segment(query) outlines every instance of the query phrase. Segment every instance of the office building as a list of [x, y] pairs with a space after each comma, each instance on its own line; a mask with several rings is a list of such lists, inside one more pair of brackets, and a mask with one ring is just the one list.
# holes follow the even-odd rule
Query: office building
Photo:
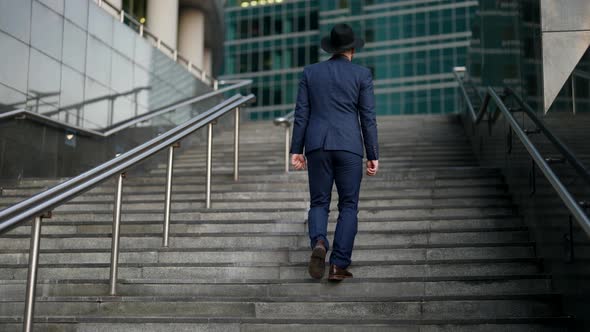
[[226, 28], [224, 78], [250, 77], [255, 80], [254, 89], [259, 92], [258, 104], [250, 110], [253, 118], [267, 119], [289, 112], [294, 106], [299, 75], [305, 65], [326, 59], [330, 56], [318, 48], [321, 37], [328, 34], [335, 23], [348, 23], [366, 40], [366, 46], [356, 54], [354, 61], [371, 69], [373, 73], [378, 114], [440, 114], [454, 111], [456, 107], [456, 84], [451, 73], [452, 67], [465, 65], [471, 34], [471, 23], [478, 1], [378, 1], [356, 0], [326, 1], [292, 0], [276, 1], [253, 1], [231, 0], [226, 2], [225, 13]]

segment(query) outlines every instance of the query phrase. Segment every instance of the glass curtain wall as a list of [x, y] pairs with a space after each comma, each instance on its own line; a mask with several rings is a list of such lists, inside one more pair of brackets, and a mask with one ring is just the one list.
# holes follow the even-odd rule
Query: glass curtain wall
[[[0, 112], [26, 110], [37, 113], [80, 127], [99, 131], [136, 116], [213, 90], [130, 28], [100, 8], [91, 0], [65, 0], [59, 1], [37, 0], [0, 0], [0, 48], [4, 52], [0, 65]], [[0, 121], [0, 179], [14, 180], [26, 177], [65, 177], [75, 175], [115, 156], [213, 106], [221, 98], [210, 98], [195, 105], [181, 108], [175, 112], [159, 116], [106, 138], [89, 135], [75, 130], [49, 126], [26, 119], [16, 118]]]
[[[477, 5], [475, 1], [459, 0], [425, 1], [346, 0], [344, 1], [321, 1], [320, 14], [320, 27], [321, 35], [327, 35], [334, 24], [343, 22], [352, 25], [355, 30], [361, 33], [366, 42], [365, 47], [355, 55], [354, 61], [371, 69], [373, 73], [376, 104], [378, 114], [386, 115], [413, 114], [434, 114], [453, 113], [457, 111], [456, 99], [457, 93], [452, 71], [454, 66], [464, 66], [471, 34], [470, 27]], [[324, 54], [321, 59], [328, 57]]]
[[365, 0], [313, 1], [302, 0], [285, 2], [267, 1], [262, 6], [260, 0], [255, 7], [248, 1], [227, 1], [225, 12], [227, 30], [225, 46], [225, 77], [252, 77], [255, 81], [254, 89], [258, 94], [258, 103], [251, 111], [251, 119], [268, 119], [293, 111], [299, 77], [304, 66], [330, 57], [319, 48], [320, 37], [328, 34], [336, 23], [349, 23], [366, 41], [366, 47], [355, 55], [354, 62], [368, 67], [373, 71], [378, 114], [436, 114], [456, 112], [456, 86], [451, 71], [454, 66], [465, 66], [471, 32], [469, 28], [478, 2], [465, 0], [409, 1], [369, 1]]
[[53, 117], [84, 128], [101, 129], [118, 122], [211, 89], [163, 53], [154, 48], [150, 43], [100, 8], [91, 0], [46, 1], [36, 0], [0, 0], [0, 47], [5, 55], [0, 65], [0, 111], [23, 109]]
[[271, 119], [293, 110], [299, 77], [305, 65], [317, 62], [319, 54], [318, 15], [318, 1], [304, 0], [300, 1], [268, 1], [263, 5], [241, 7], [242, 1], [228, 1], [225, 11], [225, 21], [226, 29], [224, 77], [253, 79], [252, 91], [257, 97], [257, 102], [248, 109], [250, 119]]

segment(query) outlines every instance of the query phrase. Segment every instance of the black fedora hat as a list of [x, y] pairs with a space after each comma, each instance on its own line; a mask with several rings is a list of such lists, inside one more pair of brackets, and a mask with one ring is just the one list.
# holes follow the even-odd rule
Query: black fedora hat
[[364, 40], [356, 37], [355, 36], [354, 32], [350, 26], [344, 23], [340, 23], [335, 25], [332, 29], [330, 35], [322, 38], [321, 42], [321, 46], [323, 50], [329, 53], [337, 53], [345, 51], [352, 48], [362, 48], [364, 45]]

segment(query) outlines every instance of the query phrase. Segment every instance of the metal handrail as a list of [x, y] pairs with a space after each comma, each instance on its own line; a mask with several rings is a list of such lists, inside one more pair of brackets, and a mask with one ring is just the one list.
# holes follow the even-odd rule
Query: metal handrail
[[[117, 172], [112, 169], [123, 169], [133, 165], [138, 161], [145, 159], [145, 153], [162, 141], [171, 137], [185, 129], [190, 128], [204, 119], [207, 119], [221, 110], [226, 110], [228, 104], [230, 107], [236, 103], [243, 104], [242, 98], [253, 98], [253, 94], [246, 97], [239, 95], [235, 95], [194, 118], [122, 154], [79, 175], [9, 207], [0, 211], [0, 235], [25, 220], [29, 220], [33, 216], [49, 210], [78, 195], [83, 191], [77, 190], [71, 193], [71, 189], [83, 184], [82, 190], [87, 190], [92, 188], [95, 183], [89, 183], [93, 180], [97, 183], [111, 176]], [[169, 145], [175, 143], [178, 139], [172, 141]], [[68, 195], [62, 197], [63, 192]]]
[[540, 129], [547, 138], [566, 159], [568, 162], [576, 171], [589, 186], [590, 184], [590, 171], [574, 154], [558, 137], [553, 134], [537, 116], [535, 112], [530, 105], [529, 105], [511, 89], [507, 88], [506, 90], [517, 102], [525, 114], [532, 120], [537, 128]]
[[294, 120], [294, 116], [295, 112], [293, 110], [287, 114], [281, 117], [275, 118], [273, 122], [277, 126], [283, 126], [285, 129], [285, 141], [284, 139], [285, 144], [284, 155], [285, 169], [285, 173], [289, 173], [289, 157], [291, 129], [292, 124]]
[[175, 110], [182, 107], [216, 96], [220, 95], [229, 91], [243, 87], [252, 83], [252, 80], [233, 80], [219, 81], [219, 84], [231, 84], [229, 86], [196, 96], [165, 106], [159, 108], [130, 119], [124, 120], [112, 126], [105, 128], [104, 131], [89, 129], [74, 125], [49, 117], [45, 115], [33, 112], [23, 109], [0, 113], [0, 120], [17, 117], [23, 117], [56, 127], [66, 129], [78, 133], [101, 138], [108, 137], [134, 125], [148, 120], [155, 117]]
[[[486, 112], [489, 101], [493, 101], [497, 108], [496, 112], [500, 112], [506, 118], [511, 129], [516, 134], [536, 165], [538, 166], [569, 211], [589, 237], [590, 235], [590, 219], [583, 209], [564, 185], [552, 169], [549, 164], [532, 142], [526, 133], [512, 114], [513, 110], [509, 110], [502, 100], [497, 94], [492, 87], [487, 87], [483, 102], [477, 114], [473, 109], [473, 105], [468, 97], [462, 80], [454, 69], [459, 89], [470, 111], [471, 119], [476, 126], [481, 120]], [[535, 121], [543, 134], [549, 133], [552, 138], [547, 137], [553, 143], [566, 158], [576, 160], [575, 164], [582, 165], [562, 142], [557, 139], [544, 124], [539, 121]], [[531, 119], [537, 119], [535, 114]], [[521, 105], [527, 105], [523, 101]], [[525, 113], [530, 116], [529, 112]], [[533, 114], [535, 112], [530, 109]], [[516, 96], [516, 94], [511, 95]]]
[[174, 149], [178, 147], [180, 141], [204, 126], [208, 126], [207, 156], [206, 207], [210, 209], [211, 203], [212, 134], [214, 121], [233, 110], [235, 111], [234, 152], [234, 180], [238, 180], [239, 133], [240, 107], [255, 100], [255, 96], [251, 94], [246, 96], [237, 94], [188, 121], [144, 143], [139, 146], [71, 179], [46, 190], [1, 211], [0, 212], [0, 234], [20, 225], [33, 218], [33, 223], [31, 229], [31, 243], [29, 251], [29, 264], [26, 291], [25, 308], [23, 323], [23, 330], [32, 331], [34, 311], [36, 283], [42, 219], [51, 217], [51, 210], [95, 187], [112, 177], [117, 175], [117, 185], [113, 215], [113, 223], [110, 274], [110, 295], [116, 295], [118, 263], [123, 179], [126, 177], [126, 171], [137, 164], [163, 150], [168, 148], [168, 160], [166, 182], [165, 211], [163, 230], [163, 247], [168, 246], [170, 216], [171, 194]]
[[104, 4], [114, 11], [104, 10], [115, 17], [122, 23], [127, 19], [138, 27], [138, 34], [142, 37], [152, 37], [156, 43], [156, 47], [160, 50], [163, 48], [167, 49], [170, 53], [172, 59], [178, 63], [180, 59], [185, 63], [188, 71], [196, 77], [200, 78], [203, 82], [211, 84], [213, 86], [217, 85], [217, 80], [213, 77], [209, 75], [202, 69], [193, 64], [192, 62], [180, 54], [177, 49], [165, 43], [161, 39], [148, 29], [134, 16], [126, 12], [121, 8], [119, 8], [111, 3], [107, 0], [96, 0], [98, 7], [105, 9], [102, 4]]

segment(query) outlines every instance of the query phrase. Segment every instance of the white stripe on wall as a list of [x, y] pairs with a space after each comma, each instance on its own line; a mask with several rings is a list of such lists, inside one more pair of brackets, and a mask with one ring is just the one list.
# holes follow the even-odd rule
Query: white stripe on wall
[[458, 87], [458, 83], [454, 81], [438, 83], [405, 86], [390, 88], [375, 89], [374, 92], [376, 94], [388, 94], [398, 92], [420, 91], [421, 90], [431, 90], [447, 88], [451, 88]]
[[397, 16], [400, 15], [411, 14], [449, 9], [463, 8], [468, 7], [477, 6], [479, 2], [475, 1], [467, 1], [467, 2], [451, 4], [433, 6], [399, 10], [395, 11], [389, 11], [380, 13], [359, 15], [357, 16], [347, 16], [335, 18], [327, 19], [320, 20], [320, 24], [330, 24], [369, 19], [383, 17]]

